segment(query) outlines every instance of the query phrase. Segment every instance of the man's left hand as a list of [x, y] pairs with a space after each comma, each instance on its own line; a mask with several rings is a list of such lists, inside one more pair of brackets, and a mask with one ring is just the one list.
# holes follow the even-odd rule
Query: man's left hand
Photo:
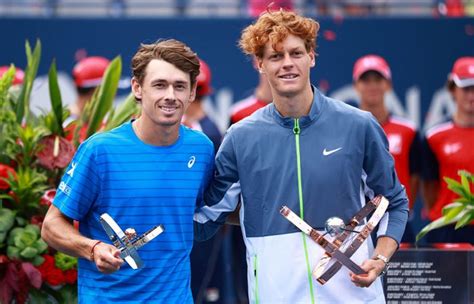
[[367, 274], [357, 275], [350, 273], [351, 280], [356, 286], [361, 287], [369, 287], [377, 278], [384, 269], [386, 264], [381, 260], [367, 259], [369, 260], [364, 261], [361, 268], [367, 272]]

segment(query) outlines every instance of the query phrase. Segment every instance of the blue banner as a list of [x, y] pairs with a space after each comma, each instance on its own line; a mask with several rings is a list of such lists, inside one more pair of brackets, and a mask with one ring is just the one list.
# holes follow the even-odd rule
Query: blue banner
[[[40, 77], [35, 85], [34, 100], [47, 100], [46, 74], [54, 57], [60, 72], [63, 99], [68, 103], [74, 102], [75, 92], [69, 75], [77, 58], [83, 55], [100, 55], [110, 58], [120, 55], [123, 60], [125, 84], [130, 74], [130, 60], [141, 42], [149, 43], [161, 38], [175, 38], [189, 44], [211, 67], [214, 93], [210, 98], [209, 108], [223, 130], [226, 126], [228, 109], [232, 103], [250, 94], [257, 81], [257, 74], [252, 65], [251, 60], [238, 49], [237, 44], [242, 29], [251, 23], [249, 19], [38, 19], [0, 19], [0, 25], [3, 30], [3, 46], [0, 52], [0, 66], [12, 63], [24, 68], [26, 61], [24, 50], [25, 39], [32, 43], [39, 38], [43, 46], [42, 60], [39, 70]], [[412, 120], [420, 127], [431, 125], [452, 111], [453, 105], [449, 95], [443, 87], [455, 59], [461, 56], [474, 55], [474, 19], [394, 18], [349, 18], [345, 19], [320, 19], [321, 28], [318, 39], [316, 67], [312, 70], [312, 81], [329, 95], [346, 101], [357, 99], [352, 87], [352, 66], [356, 59], [366, 54], [373, 53], [383, 56], [392, 67], [394, 92], [387, 97], [391, 110]], [[47, 109], [48, 104], [39, 104]], [[125, 88], [120, 94], [128, 93]]]

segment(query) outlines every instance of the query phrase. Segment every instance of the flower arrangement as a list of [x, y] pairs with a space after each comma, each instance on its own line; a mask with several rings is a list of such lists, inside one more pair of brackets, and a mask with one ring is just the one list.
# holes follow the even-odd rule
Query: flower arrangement
[[96, 90], [91, 100], [87, 105], [82, 115], [67, 126], [63, 125], [71, 112], [62, 104], [61, 95], [57, 80], [56, 65], [53, 60], [49, 72], [49, 90], [52, 111], [35, 117], [29, 110], [29, 102], [41, 55], [41, 42], [37, 41], [34, 49], [26, 42], [27, 65], [23, 85], [13, 85], [15, 70], [14, 64], [0, 79], [0, 278], [0, 304], [29, 302], [72, 303], [77, 301], [77, 269], [77, 259], [50, 248], [41, 238], [40, 230], [45, 213], [53, 201], [59, 181], [79, 144], [89, 136], [98, 131], [111, 129], [121, 124], [139, 112], [131, 94], [116, 110], [112, 107], [121, 73], [121, 60], [118, 56], [111, 62], [104, 75], [102, 83]]

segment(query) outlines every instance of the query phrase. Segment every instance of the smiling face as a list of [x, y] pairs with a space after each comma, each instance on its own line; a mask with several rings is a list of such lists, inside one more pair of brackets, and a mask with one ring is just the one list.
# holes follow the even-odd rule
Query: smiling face
[[136, 99], [141, 101], [142, 109], [142, 114], [140, 119], [144, 121], [147, 125], [151, 125], [165, 127], [178, 127], [181, 121], [183, 114], [188, 106], [195, 99], [195, 87], [191, 86], [190, 74], [179, 69], [174, 65], [166, 61], [159, 59], [154, 59], [149, 62], [146, 68], [145, 76], [141, 85], [136, 78], [132, 78], [132, 89]]
[[266, 42], [262, 58], [258, 58], [258, 64], [260, 71], [266, 75], [270, 84], [274, 96], [293, 97], [301, 95], [310, 88], [310, 79], [309, 81], [310, 70], [315, 64], [315, 56], [312, 50], [308, 52], [305, 47], [304, 40], [291, 34], [278, 44], [276, 51], [272, 46], [270, 42]]

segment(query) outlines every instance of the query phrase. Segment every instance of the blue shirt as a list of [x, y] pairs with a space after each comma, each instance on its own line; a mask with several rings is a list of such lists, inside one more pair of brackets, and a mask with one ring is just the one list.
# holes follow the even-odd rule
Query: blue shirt
[[94, 135], [80, 146], [61, 181], [54, 204], [65, 215], [80, 222], [80, 233], [89, 238], [111, 243], [99, 222], [100, 215], [106, 212], [113, 218], [123, 230], [129, 227], [134, 228], [139, 236], [157, 224], [164, 224], [165, 232], [137, 251], [145, 264], [143, 268], [134, 271], [125, 263], [118, 272], [106, 275], [99, 272], [94, 263], [79, 258], [78, 284], [79, 302], [84, 303], [100, 302], [193, 303], [190, 288], [190, 265], [189, 256], [193, 242], [193, 212], [209, 179], [212, 175], [214, 151], [212, 143], [203, 133], [181, 126], [179, 139], [173, 145], [160, 147], [145, 144], [135, 134], [132, 128], [132, 124], [129, 122], [109, 132]]

